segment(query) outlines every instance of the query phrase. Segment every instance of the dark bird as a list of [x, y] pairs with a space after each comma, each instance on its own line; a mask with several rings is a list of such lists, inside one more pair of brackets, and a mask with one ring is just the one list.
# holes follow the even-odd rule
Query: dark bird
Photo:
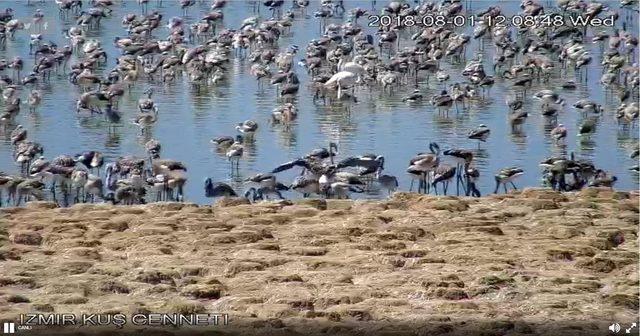
[[219, 182], [214, 183], [210, 177], [205, 180], [205, 196], [209, 198], [226, 196], [229, 197], [238, 197], [237, 193], [234, 191], [232, 187], [225, 183]]
[[588, 136], [595, 132], [596, 124], [595, 120], [591, 118], [588, 118], [581, 123], [578, 132], [578, 136]]

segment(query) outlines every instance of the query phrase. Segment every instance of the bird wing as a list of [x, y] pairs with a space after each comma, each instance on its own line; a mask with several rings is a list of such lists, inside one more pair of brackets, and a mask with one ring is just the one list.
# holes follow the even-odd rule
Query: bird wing
[[228, 185], [224, 183], [215, 183], [212, 189], [212, 193], [211, 194], [215, 196], [220, 195], [224, 195], [237, 196], [236, 192]]
[[472, 157], [473, 153], [469, 151], [460, 149], [448, 149], [450, 150], [446, 150], [442, 153], [445, 155], [451, 156], [459, 158], [465, 158]]
[[185, 165], [181, 162], [175, 161], [169, 161], [167, 162], [163, 162], [161, 165], [162, 167], [167, 169], [170, 170], [182, 170], [186, 171], [187, 169]]
[[371, 162], [372, 158], [373, 157], [367, 156], [365, 157], [349, 157], [342, 160], [337, 164], [337, 168], [352, 167], [369, 167], [369, 163]]
[[364, 176], [370, 174], [376, 173], [376, 172], [378, 169], [378, 167], [374, 166], [370, 166], [360, 172], [359, 173], [360, 176]]
[[289, 190], [289, 187], [280, 182], [277, 182], [275, 188], [275, 189], [279, 191], [284, 190]]
[[488, 129], [475, 129], [477, 130], [473, 130], [470, 132], [468, 137], [471, 139], [473, 139], [481, 137], [491, 131]]
[[273, 175], [270, 173], [263, 174], [261, 173], [247, 179], [247, 181], [258, 182], [264, 181], [273, 178]]
[[284, 171], [292, 168], [296, 166], [303, 167], [309, 169], [310, 167], [307, 161], [303, 159], [295, 159], [297, 160], [290, 161], [283, 164], [282, 164], [271, 171], [271, 173], [276, 173]]

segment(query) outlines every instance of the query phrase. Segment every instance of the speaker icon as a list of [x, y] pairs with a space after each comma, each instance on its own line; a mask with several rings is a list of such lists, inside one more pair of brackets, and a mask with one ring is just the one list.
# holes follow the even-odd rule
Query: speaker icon
[[618, 333], [621, 329], [620, 324], [616, 323], [609, 325], [608, 329], [612, 332]]

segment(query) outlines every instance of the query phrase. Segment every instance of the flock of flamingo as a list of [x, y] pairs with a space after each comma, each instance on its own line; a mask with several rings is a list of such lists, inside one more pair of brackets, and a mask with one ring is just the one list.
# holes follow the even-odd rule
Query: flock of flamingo
[[[34, 15], [30, 18], [17, 18], [10, 7], [0, 13], [0, 45], [7, 49], [18, 34], [29, 34], [29, 54], [0, 60], [0, 85], [3, 109], [0, 124], [13, 154], [15, 173], [0, 172], [0, 204], [20, 205], [24, 201], [49, 199], [62, 205], [80, 202], [108, 201], [117, 204], [137, 204], [154, 201], [183, 201], [188, 175], [187, 164], [162, 156], [161, 138], [152, 138], [143, 145], [147, 156], [125, 155], [108, 161], [102, 152], [90, 148], [80, 153], [45, 153], [45, 145], [30, 136], [28, 129], [16, 123], [25, 104], [30, 114], [40, 108], [44, 96], [37, 86], [54, 76], [67, 78], [66, 84], [78, 92], [75, 113], [106, 119], [105, 133], [132, 121], [142, 134], [150, 134], [164, 111], [154, 99], [151, 85], [138, 100], [136, 111], [120, 110], [119, 100], [132, 94], [130, 88], [148, 83], [186, 81], [198, 89], [223, 83], [234, 69], [228, 65], [237, 58], [256, 81], [256, 90], [263, 90], [266, 84], [277, 86], [279, 106], [271, 112], [271, 122], [286, 127], [301, 113], [296, 102], [301, 86], [312, 91], [314, 104], [349, 106], [358, 100], [358, 90], [377, 90], [391, 94], [402, 94], [404, 103], [429, 102], [441, 117], [462, 113], [484, 99], [495, 82], [508, 83], [517, 94], [506, 98], [505, 117], [515, 131], [534, 113], [540, 113], [555, 126], [545, 135], [562, 147], [568, 130], [559, 120], [567, 104], [584, 116], [578, 134], [587, 138], [595, 132], [604, 111], [600, 102], [589, 99], [568, 102], [562, 93], [587, 80], [588, 67], [602, 66], [601, 87], [614, 93], [620, 105], [614, 112], [621, 126], [637, 131], [640, 76], [637, 61], [638, 32], [625, 27], [638, 10], [638, 1], [620, 0], [615, 6], [586, 0], [559, 0], [553, 4], [529, 0], [520, 2], [521, 15], [537, 17], [545, 13], [592, 18], [615, 16], [617, 26], [607, 29], [567, 26], [549, 28], [539, 23], [518, 27], [489, 24], [491, 18], [504, 14], [499, 6], [486, 2], [484, 8], [473, 13], [478, 18], [471, 36], [450, 24], [427, 27], [379, 26], [372, 35], [361, 19], [375, 12], [393, 17], [439, 15], [449, 18], [464, 12], [469, 0], [370, 2], [371, 8], [350, 8], [349, 1], [323, 0], [317, 6], [306, 0], [281, 0], [247, 1], [250, 14], [237, 26], [224, 25], [227, 0], [138, 1], [137, 9], [121, 18], [122, 35], [111, 42], [88, 37], [90, 31], [100, 30], [105, 20], [120, 20], [112, 16], [114, 6], [125, 5], [123, 0], [55, 0], [60, 13], [44, 13], [36, 0], [25, 4]], [[342, 155], [340, 147], [332, 141], [326, 146], [245, 179], [246, 188], [240, 191], [223, 182], [205, 177], [204, 192], [207, 197], [236, 196], [255, 201], [284, 198], [284, 193], [297, 192], [303, 197], [349, 198], [353, 194], [381, 188], [390, 194], [399, 188], [398, 179], [385, 171], [385, 158], [382, 154]], [[410, 191], [440, 194], [452, 193], [448, 184], [455, 183], [456, 195], [482, 196], [476, 185], [481, 176], [474, 162], [475, 151], [462, 148], [443, 148], [436, 141], [428, 143], [428, 149], [408, 159], [405, 173], [411, 177]], [[589, 186], [614, 186], [616, 175], [572, 154], [539, 159], [545, 183], [556, 190], [570, 191]], [[237, 133], [213, 138], [210, 143], [229, 163], [232, 172], [239, 170], [248, 145], [261, 128], [256, 120], [237, 121]], [[296, 20], [318, 20], [320, 34], [303, 46], [281, 46], [281, 36], [294, 34]], [[515, 180], [525, 172], [524, 167], [506, 166], [494, 174], [495, 192], [516, 188]], [[486, 68], [482, 57], [469, 57], [467, 48], [472, 40], [482, 40], [482, 48], [494, 48], [493, 68]], [[68, 43], [61, 46], [49, 41], [47, 21], [59, 20], [70, 25], [62, 32]], [[491, 129], [482, 124], [468, 132], [467, 139], [481, 143], [490, 141]], [[452, 75], [442, 66], [445, 62], [463, 64], [463, 82], [448, 83]], [[185, 19], [194, 6], [210, 6], [206, 14], [190, 24]], [[436, 95], [427, 96], [421, 84], [436, 80], [441, 87]], [[599, 44], [603, 50], [602, 59], [597, 61], [585, 46], [590, 43]], [[291, 182], [282, 182], [279, 173], [293, 169], [300, 171]], [[179, 6], [183, 15], [169, 18], [163, 15], [164, 8]], [[524, 109], [526, 99], [539, 99], [539, 110]], [[121, 54], [108, 56], [103, 44], [112, 42]], [[533, 82], [545, 84], [548, 88], [530, 93]], [[299, 70], [308, 73], [308, 82], [299, 79]], [[117, 61], [113, 68], [104, 67], [114, 57]], [[557, 74], [562, 73], [563, 83], [555, 83]], [[629, 155], [638, 158], [638, 148]]]

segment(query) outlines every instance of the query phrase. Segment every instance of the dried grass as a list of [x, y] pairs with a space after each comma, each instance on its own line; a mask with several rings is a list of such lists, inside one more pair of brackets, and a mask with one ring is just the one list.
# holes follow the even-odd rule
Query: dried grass
[[397, 193], [389, 201], [308, 200], [250, 205], [240, 199], [224, 199], [211, 207], [175, 204], [122, 207], [102, 205], [56, 209], [45, 203], [35, 203], [21, 209], [3, 209], [0, 237], [0, 302], [6, 303], [0, 313], [0, 319], [11, 319], [26, 311], [54, 312], [175, 312], [179, 313], [224, 312], [248, 323], [249, 330], [264, 328], [271, 331], [294, 329], [305, 335], [308, 323], [321, 323], [325, 334], [349, 332], [375, 322], [408, 324], [389, 331], [380, 326], [380, 334], [447, 334], [479, 324], [459, 322], [492, 319], [482, 326], [488, 335], [545, 333], [551, 321], [582, 319], [588, 313], [589, 319], [607, 321], [611, 315], [632, 321], [638, 309], [638, 250], [637, 231], [638, 196], [632, 193], [617, 193], [602, 189], [588, 189], [572, 196], [534, 188], [518, 193], [474, 199]]

